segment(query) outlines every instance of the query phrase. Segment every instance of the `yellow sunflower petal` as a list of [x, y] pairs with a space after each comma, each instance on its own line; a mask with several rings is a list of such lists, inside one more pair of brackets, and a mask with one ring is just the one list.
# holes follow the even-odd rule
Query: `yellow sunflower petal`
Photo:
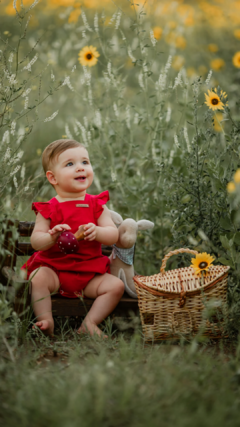
[[195, 270], [195, 274], [199, 275], [202, 272], [206, 273], [214, 260], [214, 257], [213, 257], [205, 252], [196, 255], [196, 258], [192, 258], [192, 263], [191, 267]]

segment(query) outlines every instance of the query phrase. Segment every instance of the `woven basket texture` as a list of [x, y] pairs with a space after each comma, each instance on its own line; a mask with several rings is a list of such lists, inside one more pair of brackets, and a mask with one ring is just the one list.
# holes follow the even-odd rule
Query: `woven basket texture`
[[[171, 255], [184, 252], [197, 253], [188, 249], [181, 249], [172, 252], [165, 257], [162, 264], [161, 273], [150, 276], [135, 276], [134, 280], [137, 293], [142, 327], [145, 341], [153, 341], [179, 338], [182, 336], [194, 336], [200, 331], [206, 336], [214, 338], [219, 338], [223, 336], [222, 322], [224, 306], [226, 305], [228, 266], [210, 266], [208, 275], [203, 278], [196, 276], [194, 269], [191, 267], [181, 268], [164, 272], [166, 261]], [[208, 321], [207, 316], [209, 309], [214, 310], [214, 314]]]

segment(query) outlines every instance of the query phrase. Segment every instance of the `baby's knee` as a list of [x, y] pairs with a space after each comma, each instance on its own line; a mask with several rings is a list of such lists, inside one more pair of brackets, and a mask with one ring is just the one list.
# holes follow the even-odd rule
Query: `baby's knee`
[[32, 287], [35, 289], [39, 288], [44, 289], [48, 289], [49, 291], [53, 291], [59, 287], [59, 281], [56, 273], [52, 270], [46, 267], [42, 267], [32, 272], [29, 279], [31, 280]]
[[124, 291], [125, 290], [123, 281], [116, 277], [115, 276], [114, 285], [114, 293], [118, 295], [120, 298], [123, 295]]

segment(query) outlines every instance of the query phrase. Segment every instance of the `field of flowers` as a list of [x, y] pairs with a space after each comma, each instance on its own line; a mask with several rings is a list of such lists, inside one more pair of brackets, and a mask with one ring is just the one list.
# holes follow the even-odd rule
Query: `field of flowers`
[[[148, 275], [159, 272], [163, 256], [172, 249], [188, 247], [202, 253], [193, 266], [200, 273], [212, 263], [230, 266], [228, 293], [228, 305], [224, 322], [228, 339], [212, 346], [200, 335], [189, 342], [183, 340], [177, 345], [162, 343], [147, 346], [143, 344], [138, 316], [114, 323], [109, 317], [103, 326], [110, 339], [101, 341], [93, 337], [78, 337], [74, 330], [79, 319], [57, 319], [56, 337], [52, 340], [37, 331], [32, 331], [13, 310], [10, 296], [0, 282], [0, 419], [6, 427], [36, 425], [67, 426], [71, 425], [126, 426], [185, 426], [239, 425], [239, 360], [240, 348], [237, 342], [240, 326], [240, 121], [240, 0], [202, 0], [101, 0], [1, 0], [0, 6], [0, 252], [2, 261], [7, 252], [3, 244], [6, 219], [34, 220], [35, 216], [31, 209], [32, 201], [48, 201], [55, 193], [42, 172], [41, 155], [48, 143], [61, 138], [73, 138], [83, 143], [89, 151], [95, 177], [90, 191], [95, 194], [108, 189], [110, 193], [110, 208], [120, 213], [124, 218], [147, 219], [156, 223], [153, 230], [139, 233], [136, 247], [135, 266], [137, 272]], [[172, 256], [168, 269], [191, 265], [190, 256]], [[17, 270], [27, 260], [20, 258]]]
[[[182, 1], [142, 1], [137, 2], [105, 0], [100, 3], [94, 0], [11, 1], [3, 0], [0, 5], [1, 41], [0, 95], [1, 185], [1, 218], [6, 215], [23, 220], [35, 219], [30, 207], [33, 200], [46, 201], [54, 195], [42, 172], [41, 154], [46, 145], [58, 138], [74, 138], [85, 144], [89, 151], [95, 174], [95, 179], [91, 191], [96, 193], [109, 188], [111, 199], [109, 206], [124, 217], [145, 218], [155, 222], [154, 232], [139, 233], [136, 257], [136, 270], [145, 274], [157, 273], [164, 254], [171, 249], [187, 246], [210, 253], [222, 263], [232, 266], [229, 297], [231, 301], [238, 302], [240, 263], [237, 256], [240, 243], [239, 218], [239, 136], [240, 32], [240, 5], [238, 1], [225, 2], [221, 0], [192, 2]], [[189, 266], [189, 259], [174, 257], [171, 268], [184, 264]]]

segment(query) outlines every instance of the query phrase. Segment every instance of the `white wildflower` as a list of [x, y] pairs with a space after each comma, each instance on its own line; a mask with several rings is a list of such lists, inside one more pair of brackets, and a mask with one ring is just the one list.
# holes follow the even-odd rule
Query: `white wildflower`
[[11, 124], [11, 134], [14, 135], [15, 133], [16, 127], [16, 123], [14, 120]]
[[111, 62], [108, 62], [107, 67], [108, 73], [111, 78], [112, 73], [111, 72]]
[[126, 110], [126, 124], [128, 129], [130, 129], [131, 125], [131, 118], [130, 109], [129, 105], [127, 105]]
[[137, 113], [135, 113], [134, 118], [134, 124], [138, 125], [139, 118], [139, 114]]
[[181, 71], [180, 71], [175, 79], [174, 85], [173, 88], [174, 90], [177, 86], [181, 85], [179, 86], [183, 86], [183, 83], [181, 75]]
[[166, 116], [166, 121], [167, 123], [170, 122], [171, 116], [171, 108], [172, 107], [168, 106]]
[[172, 163], [175, 151], [173, 148], [170, 152], [169, 158], [169, 162], [168, 162], [170, 166]]
[[89, 130], [87, 133], [88, 143], [91, 143], [91, 133]]
[[210, 70], [208, 74], [206, 81], [205, 79], [205, 84], [208, 85], [212, 76], [212, 70]]
[[44, 120], [44, 122], [49, 122], [53, 120], [57, 115], [59, 111], [58, 109], [56, 112], [55, 112], [49, 117]]
[[138, 79], [140, 87], [144, 90], [146, 88], [144, 86], [143, 75], [141, 72], [138, 77]]
[[25, 192], [29, 190], [29, 186], [25, 186], [27, 187], [24, 187], [24, 190]]
[[116, 31], [119, 27], [121, 19], [122, 14], [120, 10], [117, 14], [115, 25], [115, 26]]
[[22, 141], [25, 135], [25, 134], [20, 132], [22, 132], [21, 128], [18, 132], [18, 137], [16, 141], [16, 144], [19, 145]]
[[91, 82], [91, 72], [88, 71], [86, 66], [83, 66], [84, 76], [86, 85], [89, 86]]
[[83, 120], [85, 128], [87, 129], [89, 125], [88, 120], [88, 119], [85, 115], [83, 119]]
[[8, 62], [9, 61], [11, 64], [13, 61], [14, 54], [12, 51], [9, 56]]
[[118, 108], [115, 102], [113, 105], [114, 112], [116, 117], [119, 117], [119, 113]]
[[91, 107], [93, 105], [93, 101], [92, 92], [91, 86], [89, 86], [88, 91], [88, 100]]
[[148, 71], [147, 63], [143, 63], [143, 69], [144, 73], [147, 73]]
[[153, 30], [150, 30], [150, 38], [153, 46], [155, 46], [157, 42], [156, 38], [154, 36]]
[[98, 14], [97, 11], [94, 17], [94, 28], [97, 33], [99, 32], [98, 18]]
[[113, 182], [116, 182], [117, 179], [116, 174], [112, 169], [111, 172], [111, 178]]
[[133, 56], [132, 51], [130, 47], [128, 47], [128, 54], [132, 61], [133, 62], [137, 61], [135, 60], [137, 59]]
[[71, 72], [73, 73], [76, 69], [76, 64], [75, 64], [72, 69]]
[[17, 76], [15, 74], [11, 74], [11, 76], [10, 74], [8, 78], [10, 85], [18, 84], [17, 83], [17, 79], [15, 77]]
[[31, 88], [29, 88], [23, 92], [22, 97], [24, 97], [28, 96], [31, 91]]
[[166, 75], [171, 67], [172, 61], [172, 57], [171, 54], [168, 58], [165, 68], [165, 74], [166, 72]]
[[101, 114], [99, 110], [98, 109], [95, 113], [95, 122], [96, 126], [100, 129], [102, 126], [102, 119]]
[[28, 107], [29, 98], [30, 97], [26, 96], [24, 102], [24, 109], [27, 109]]
[[70, 90], [73, 91], [74, 91], [74, 89], [70, 81], [70, 76], [69, 76], [65, 77], [65, 78], [62, 84], [62, 86], [63, 86], [67, 85]]
[[65, 133], [68, 138], [72, 140], [74, 139], [70, 131], [68, 124], [66, 124], [65, 127]]
[[24, 67], [23, 70], [27, 70], [27, 71], [31, 72], [31, 68], [33, 64], [37, 61], [38, 57], [38, 55], [35, 55], [32, 59], [27, 65], [27, 66]]
[[101, 191], [101, 187], [99, 179], [94, 172], [94, 183], [97, 188], [100, 193]]
[[82, 34], [82, 38], [87, 38], [86, 35], [86, 33], [83, 29]]
[[24, 180], [26, 168], [25, 165], [25, 164], [24, 162], [21, 168], [20, 176], [22, 180]]
[[122, 31], [121, 29], [120, 31], [122, 38], [122, 40], [125, 41], [126, 39], [126, 38], [123, 32]]
[[51, 71], [51, 80], [54, 81], [55, 81], [55, 74], [54, 76], [53, 71]]
[[108, 25], [110, 25], [116, 20], [118, 12], [115, 12], [110, 20]]
[[77, 126], [75, 123], [73, 126], [75, 134], [77, 137], [79, 135], [79, 131]]
[[11, 155], [11, 151], [9, 147], [8, 147], [6, 151], [4, 156], [3, 161], [7, 161], [10, 157]]
[[17, 167], [16, 165], [16, 167], [10, 174], [10, 176], [12, 176], [16, 174], [19, 170], [21, 167], [19, 164]]
[[18, 189], [18, 184], [16, 176], [14, 174], [13, 180], [15, 188]]
[[161, 89], [162, 91], [164, 90], [166, 86], [167, 76], [169, 70], [171, 66], [172, 60], [172, 56], [170, 55], [164, 69], [160, 74], [159, 79], [156, 83], [156, 90]]
[[174, 141], [177, 148], [181, 148], [180, 147], [177, 134], [174, 134]]
[[86, 15], [84, 11], [83, 10], [81, 14], [85, 28], [86, 29], [91, 32], [93, 31], [92, 28], [91, 29], [88, 23]]
[[84, 126], [77, 120], [76, 121], [76, 125], [80, 128], [82, 136], [83, 141], [86, 147], [87, 145], [88, 147], [88, 143], [86, 130]]
[[35, 0], [30, 7], [29, 6], [28, 12], [32, 9], [38, 4], [40, 0]]
[[5, 141], [7, 145], [8, 144], [10, 143], [10, 135], [9, 130], [6, 130], [3, 135], [2, 143], [5, 143]]
[[186, 125], [185, 125], [183, 130], [184, 138], [186, 142], [188, 152], [190, 152], [190, 144], [189, 140], [188, 133]]

